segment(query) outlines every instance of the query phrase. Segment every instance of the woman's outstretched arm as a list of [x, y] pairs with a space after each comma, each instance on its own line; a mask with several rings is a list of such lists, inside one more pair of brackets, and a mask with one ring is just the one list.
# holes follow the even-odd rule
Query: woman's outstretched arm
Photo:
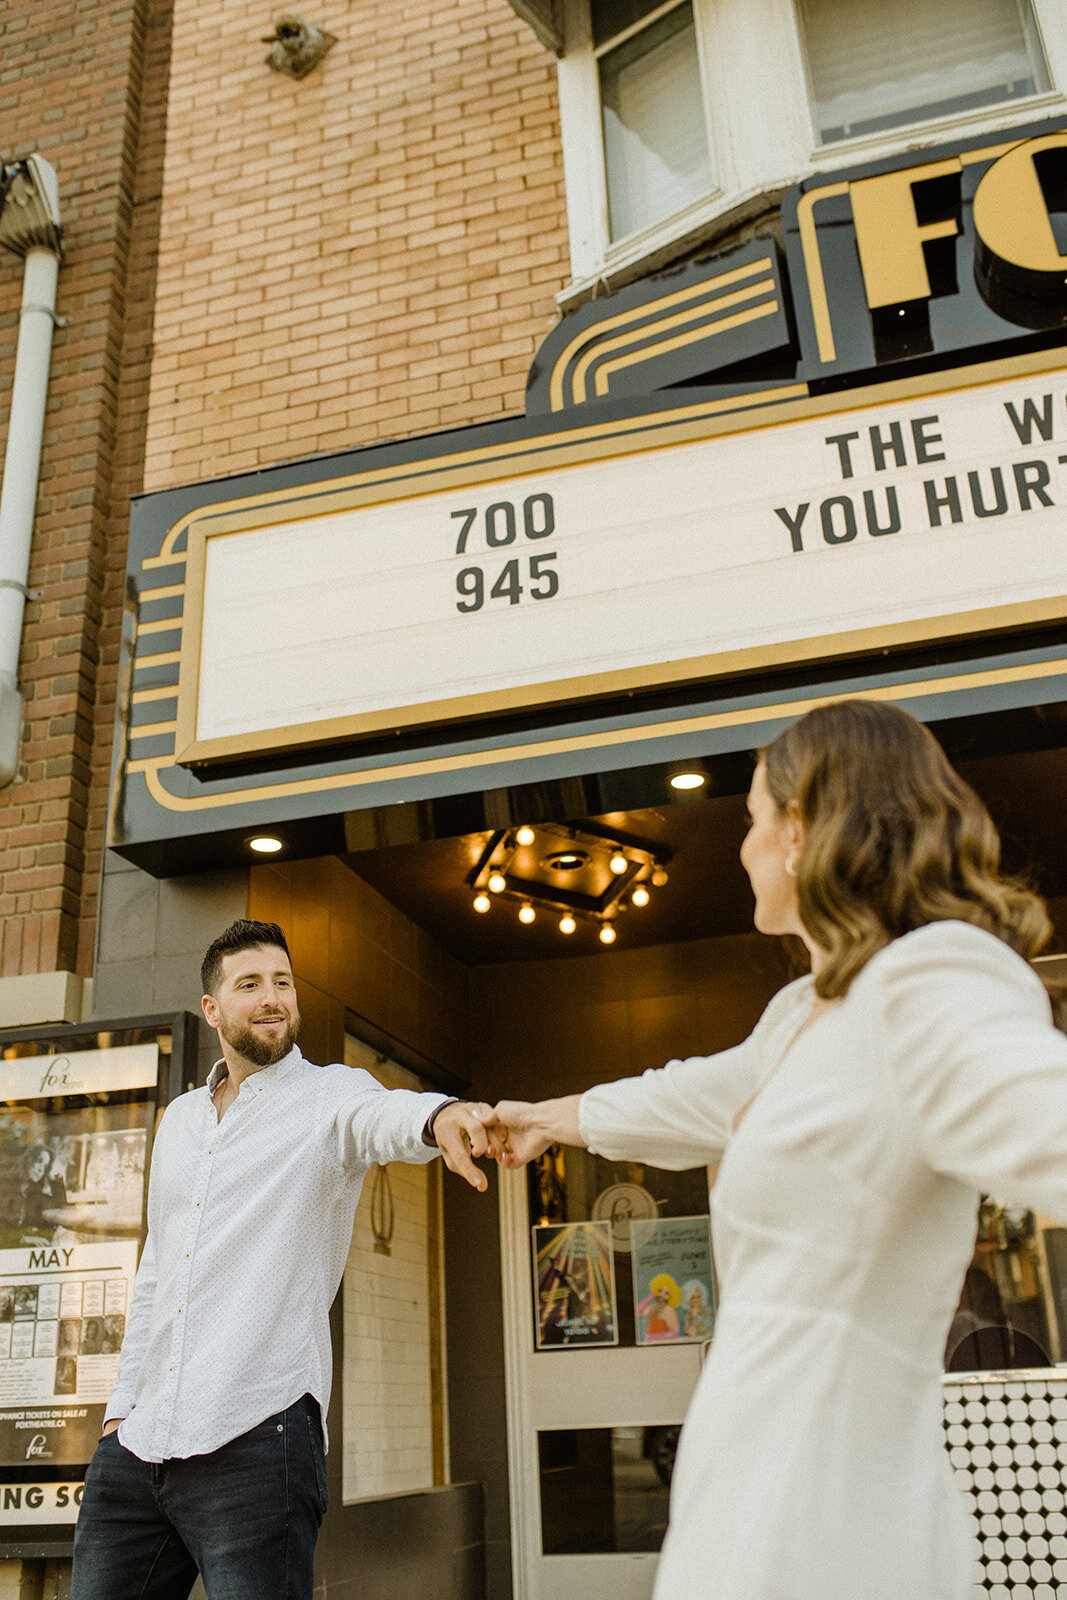
[[585, 1141], [580, 1133], [578, 1116], [580, 1096], [576, 1094], [540, 1102], [500, 1101], [488, 1117], [481, 1118], [486, 1129], [496, 1129], [501, 1149], [499, 1160], [501, 1165], [508, 1168], [519, 1168], [541, 1154], [552, 1144], [559, 1143], [585, 1148]]

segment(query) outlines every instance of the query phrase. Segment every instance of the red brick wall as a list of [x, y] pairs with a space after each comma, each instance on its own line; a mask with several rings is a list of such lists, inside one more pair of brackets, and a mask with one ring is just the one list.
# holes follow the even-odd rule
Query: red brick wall
[[[55, 335], [29, 586], [44, 593], [27, 607], [19, 674], [27, 711], [22, 771], [0, 795], [0, 975], [90, 968], [110, 755], [129, 496], [141, 483], [152, 274], [154, 265], [153, 204], [158, 208], [170, 0], [85, 4], [83, 0], [0, 0], [0, 152], [8, 162], [37, 150], [55, 166], [60, 186], [66, 256], [60, 273], [57, 312], [69, 321]], [[21, 261], [4, 254], [0, 271], [0, 442], [5, 441], [22, 279]]]

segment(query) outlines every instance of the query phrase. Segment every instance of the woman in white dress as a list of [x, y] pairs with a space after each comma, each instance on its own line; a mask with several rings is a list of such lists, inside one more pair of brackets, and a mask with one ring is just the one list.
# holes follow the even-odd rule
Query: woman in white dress
[[740, 852], [755, 895], [755, 926], [766, 934], [799, 934], [811, 956], [811, 974], [779, 991], [744, 1044], [554, 1101], [501, 1103], [493, 1113], [504, 1164], [517, 1167], [557, 1142], [679, 1170], [722, 1158], [712, 1198], [713, 1241], [722, 1299], [714, 1338], [686, 1420], [673, 1479], [670, 1524], [656, 1578], [657, 1600], [969, 1600], [975, 1555], [941, 1436], [941, 1354], [973, 1247], [979, 1194], [988, 1192], [1067, 1219], [1067, 1039], [1054, 1027], [1048, 994], [1029, 963], [1051, 936], [1041, 901], [999, 873], [999, 841], [987, 813], [923, 726], [890, 705], [848, 700], [812, 711], [761, 753], [749, 796], [750, 827]]

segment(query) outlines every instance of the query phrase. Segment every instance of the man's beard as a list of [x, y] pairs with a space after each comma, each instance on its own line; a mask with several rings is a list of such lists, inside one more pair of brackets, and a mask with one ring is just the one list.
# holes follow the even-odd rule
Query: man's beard
[[300, 1020], [298, 1015], [289, 1020], [283, 1033], [279, 1035], [261, 1035], [252, 1024], [231, 1030], [221, 1025], [219, 1031], [224, 1041], [245, 1059], [257, 1067], [266, 1067], [274, 1064], [288, 1054], [296, 1041], [299, 1032]]

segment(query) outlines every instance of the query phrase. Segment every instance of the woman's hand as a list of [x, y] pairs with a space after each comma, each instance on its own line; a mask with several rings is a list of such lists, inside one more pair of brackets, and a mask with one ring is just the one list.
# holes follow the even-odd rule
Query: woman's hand
[[538, 1102], [500, 1101], [482, 1121], [491, 1139], [491, 1152], [503, 1167], [512, 1169], [519, 1168], [540, 1155], [554, 1143], [584, 1146], [578, 1124], [579, 1095]]

